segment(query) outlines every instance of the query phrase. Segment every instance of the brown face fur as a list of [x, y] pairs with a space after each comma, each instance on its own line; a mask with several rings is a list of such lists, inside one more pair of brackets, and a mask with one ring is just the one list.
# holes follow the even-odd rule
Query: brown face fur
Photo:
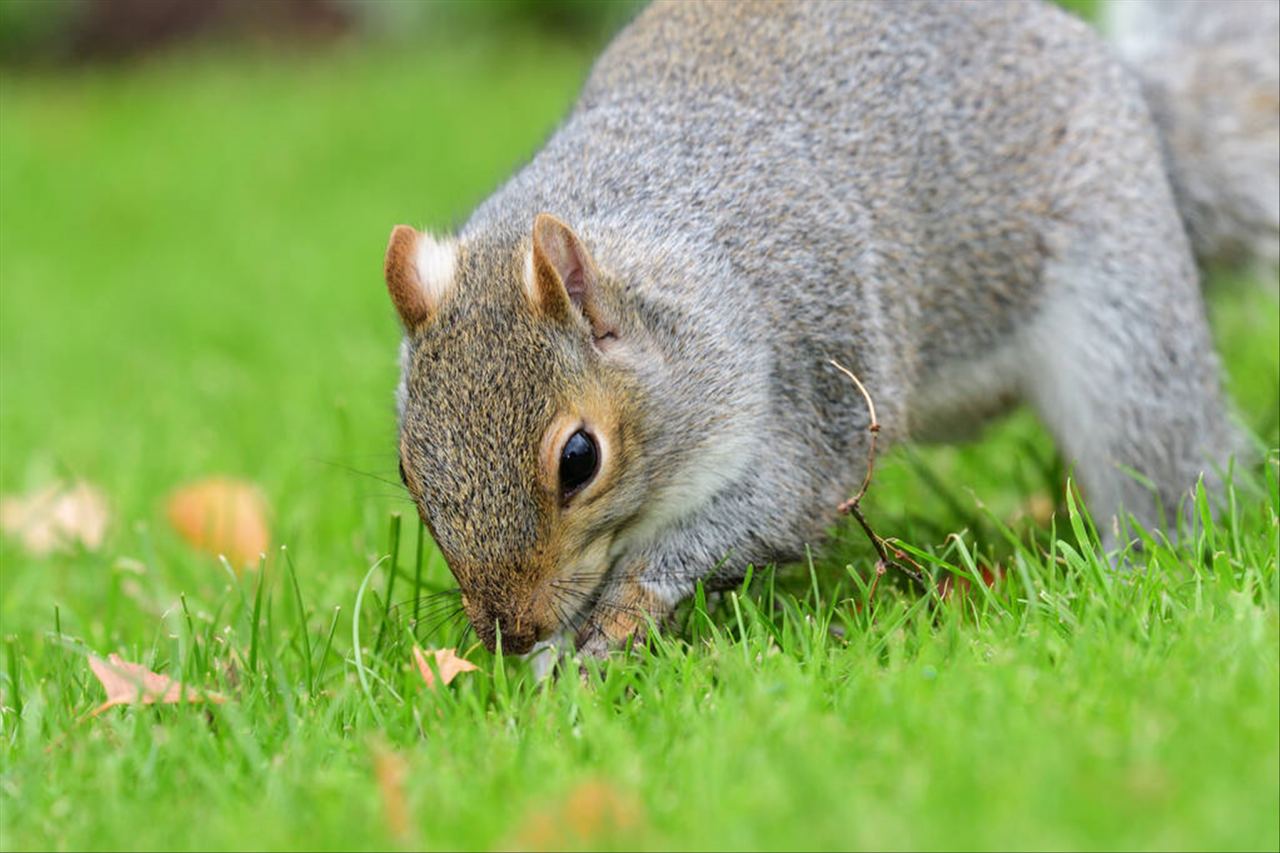
[[[454, 280], [432, 315], [410, 330], [400, 448], [407, 485], [460, 586], [466, 611], [480, 639], [493, 650], [497, 624], [505, 653], [522, 653], [563, 626], [574, 607], [557, 593], [556, 584], [570, 582], [580, 589], [585, 581], [603, 576], [608, 544], [637, 501], [636, 488], [622, 488], [635, 442], [627, 415], [631, 395], [619, 391], [629, 384], [594, 344], [591, 324], [577, 311], [539, 312], [525, 285], [527, 245], [487, 251], [466, 245], [457, 250]], [[564, 441], [579, 428], [587, 428], [599, 446], [599, 469], [583, 490], [564, 501], [559, 488], [559, 457]]]

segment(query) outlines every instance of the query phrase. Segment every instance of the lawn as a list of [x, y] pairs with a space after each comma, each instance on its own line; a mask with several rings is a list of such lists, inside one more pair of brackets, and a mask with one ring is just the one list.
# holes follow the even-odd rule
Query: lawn
[[[676, 633], [578, 678], [535, 683], [525, 663], [465, 650], [479, 669], [436, 691], [425, 688], [409, 649], [434, 626], [429, 605], [413, 623], [417, 519], [395, 484], [393, 388], [398, 330], [381, 278], [382, 250], [393, 223], [449, 228], [539, 145], [572, 101], [590, 51], [515, 36], [481, 41], [344, 46], [323, 53], [210, 50], [109, 69], [0, 74], [0, 492], [22, 493], [61, 478], [96, 483], [112, 512], [101, 548], [30, 557], [12, 536], [0, 540], [0, 848], [837, 848], [1280, 848], [1280, 353], [1280, 311], [1273, 282], [1239, 274], [1215, 275], [1208, 293], [1230, 391], [1264, 461], [1240, 467], [1216, 520], [1187, 530], [1178, 544], [1153, 539], [1122, 576], [1108, 570], [1085, 512], [1064, 499], [1066, 475], [1041, 427], [1022, 411], [965, 446], [898, 449], [880, 465], [864, 506], [881, 534], [898, 537], [937, 581], [997, 570], [1000, 578], [941, 595], [891, 574], [876, 580], [872, 550], [850, 524], [806, 565], [761, 568], [743, 590], [689, 603]], [[215, 474], [258, 482], [271, 508], [272, 545], [264, 569], [235, 575], [185, 543], [166, 521], [165, 499], [180, 484]], [[106, 695], [90, 672], [89, 655], [112, 653], [226, 696], [225, 704], [116, 708], [89, 717]], [[443, 561], [423, 543], [421, 589], [451, 586]], [[446, 625], [427, 644], [451, 645], [458, 633]], [[393, 513], [403, 514], [399, 548], [392, 549]]]

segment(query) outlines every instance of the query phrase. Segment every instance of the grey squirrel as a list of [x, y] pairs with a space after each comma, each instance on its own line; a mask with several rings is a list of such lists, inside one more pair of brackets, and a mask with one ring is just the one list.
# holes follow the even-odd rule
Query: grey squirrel
[[1099, 517], [1126, 510], [1147, 524], [1236, 450], [1190, 249], [1162, 146], [1139, 80], [1085, 23], [1044, 2], [657, 3], [641, 13], [600, 56], [573, 111], [533, 160], [477, 208], [458, 234], [439, 238], [397, 225], [384, 261], [387, 286], [405, 331], [399, 396], [401, 476], [460, 586], [465, 611], [484, 645], [512, 654], [572, 641], [583, 655], [600, 655], [662, 620], [701, 580], [713, 585], [741, 578], [747, 566], [795, 560], [820, 539], [867, 468], [868, 410], [856, 388], [829, 363], [834, 359], [854, 371], [873, 396], [885, 439], [946, 438], [1025, 399], [1048, 425]]

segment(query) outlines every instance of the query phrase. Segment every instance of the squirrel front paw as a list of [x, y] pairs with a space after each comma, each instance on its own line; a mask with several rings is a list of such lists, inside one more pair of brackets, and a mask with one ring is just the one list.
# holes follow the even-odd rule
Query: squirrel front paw
[[648, 635], [648, 624], [634, 626], [630, 633], [617, 637], [612, 636], [606, 631], [590, 623], [578, 636], [575, 642], [577, 647], [578, 675], [581, 682], [584, 686], [590, 687], [590, 672], [588, 667], [583, 661], [589, 658], [601, 661], [607, 657], [611, 651], [625, 647], [629, 642], [634, 649], [645, 645]]
[[600, 659], [606, 657], [612, 650], [624, 647], [629, 641], [633, 647], [642, 647], [647, 641], [650, 625], [660, 624], [670, 615], [671, 607], [638, 583], [631, 582], [602, 597], [575, 638], [575, 647], [580, 655]]
[[584, 657], [603, 659], [613, 650], [625, 646], [629, 636], [633, 646], [643, 646], [647, 637], [647, 626], [632, 626], [630, 631], [624, 630], [620, 633], [612, 633], [593, 622], [588, 624], [577, 636], [575, 643], [578, 654]]

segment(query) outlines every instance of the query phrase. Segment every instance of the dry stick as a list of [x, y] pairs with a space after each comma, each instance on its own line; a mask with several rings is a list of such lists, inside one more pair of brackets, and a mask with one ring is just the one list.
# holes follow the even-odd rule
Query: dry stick
[[[890, 565], [922, 586], [926, 586], [923, 570], [900, 549], [894, 548], [895, 559], [890, 558], [885, 548], [886, 542], [874, 532], [860, 509], [860, 502], [871, 482], [874, 466], [876, 439], [881, 427], [877, 419], [872, 398], [857, 376], [834, 360], [828, 361], [853, 382], [864, 398], [870, 415], [868, 430], [870, 437], [867, 471], [860, 488], [854, 496], [839, 505], [838, 511], [844, 514], [852, 514], [860, 524], [876, 551], [879, 558], [876, 567], [877, 579]], [[914, 569], [901, 564], [901, 559], [913, 564]]]

